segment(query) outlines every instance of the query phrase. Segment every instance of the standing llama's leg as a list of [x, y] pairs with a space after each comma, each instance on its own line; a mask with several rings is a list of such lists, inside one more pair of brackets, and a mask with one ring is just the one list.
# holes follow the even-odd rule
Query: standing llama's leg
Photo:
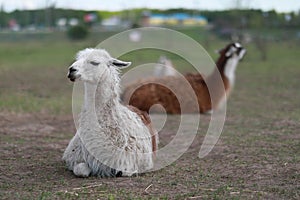
[[76, 176], [81, 177], [87, 177], [91, 173], [91, 169], [88, 166], [84, 161], [83, 157], [82, 146], [81, 141], [78, 135], [76, 134], [72, 139], [69, 144], [64, 153], [63, 158], [63, 159], [66, 163], [69, 170], [73, 171]]

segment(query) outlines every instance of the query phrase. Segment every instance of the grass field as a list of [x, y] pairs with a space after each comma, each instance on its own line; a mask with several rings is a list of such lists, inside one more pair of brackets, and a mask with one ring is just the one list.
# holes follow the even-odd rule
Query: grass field
[[[227, 116], [223, 132], [218, 143], [211, 153], [202, 160], [197, 157], [210, 117], [205, 115], [201, 119], [201, 127], [194, 142], [190, 148], [178, 161], [159, 171], [129, 178], [108, 179], [90, 178], [85, 179], [77, 178], [67, 171], [61, 159], [64, 149], [75, 132], [71, 111], [72, 83], [66, 79], [67, 68], [77, 51], [83, 48], [94, 46], [110, 35], [106, 33], [94, 35], [87, 41], [75, 43], [63, 39], [34, 41], [2, 42], [0, 53], [0, 199], [300, 199], [300, 191], [300, 90], [299, 42], [280, 42], [268, 43], [267, 61], [261, 61], [259, 52], [253, 44], [246, 45], [248, 52], [245, 58], [238, 68], [236, 84], [227, 106]], [[125, 55], [121, 58], [135, 62], [141, 58], [150, 62], [157, 61], [160, 52], [147, 51]], [[171, 117], [171, 121], [160, 134], [161, 143], [168, 142], [176, 130], [176, 119]], [[214, 59], [218, 56], [212, 52], [228, 43], [212, 37], [208, 50]], [[175, 66], [182, 71], [187, 71], [191, 68], [184, 60], [174, 55], [170, 55]], [[204, 42], [202, 37], [191, 31], [186, 32], [200, 42]]]

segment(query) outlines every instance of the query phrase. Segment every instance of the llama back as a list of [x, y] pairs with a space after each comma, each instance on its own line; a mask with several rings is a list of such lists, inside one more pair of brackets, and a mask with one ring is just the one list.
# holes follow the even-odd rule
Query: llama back
[[[210, 104], [209, 97], [203, 98], [205, 91], [206, 93], [207, 88], [202, 76], [199, 74], [194, 75], [192, 74], [188, 74], [184, 77], [173, 77], [169, 76], [157, 78], [153, 78], [143, 79], [136, 82], [128, 86], [125, 90], [123, 94], [122, 98], [124, 102], [134, 106], [144, 111], [149, 112], [149, 110], [156, 112], [162, 112], [161, 108], [152, 110], [152, 106], [156, 104], [160, 104], [164, 108], [167, 113], [175, 114], [179, 114], [183, 111], [185, 113], [194, 113], [199, 111], [204, 112], [210, 109]], [[197, 99], [194, 99], [196, 95]], [[204, 106], [199, 106], [200, 105], [206, 105]]]

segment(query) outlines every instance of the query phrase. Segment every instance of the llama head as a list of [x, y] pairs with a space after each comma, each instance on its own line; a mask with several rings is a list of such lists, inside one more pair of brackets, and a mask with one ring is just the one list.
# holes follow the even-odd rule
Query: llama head
[[246, 52], [246, 49], [242, 47], [243, 46], [239, 43], [235, 42], [236, 43], [231, 43], [224, 48], [220, 50], [219, 51], [220, 54], [225, 56], [227, 59], [231, 58], [235, 58], [239, 60], [241, 60], [244, 56]]
[[119, 69], [125, 68], [130, 66], [131, 62], [125, 62], [111, 57], [108, 52], [102, 49], [94, 49], [88, 48], [77, 53], [76, 59], [74, 63], [69, 67], [68, 77], [71, 81], [80, 80], [87, 82], [96, 84], [103, 79], [104, 80], [106, 78], [117, 77]]

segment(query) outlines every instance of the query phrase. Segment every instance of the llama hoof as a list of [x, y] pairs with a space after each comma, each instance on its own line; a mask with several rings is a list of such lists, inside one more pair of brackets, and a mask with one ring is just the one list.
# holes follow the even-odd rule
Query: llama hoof
[[86, 163], [80, 163], [75, 166], [74, 167], [73, 171], [76, 176], [79, 177], [88, 177], [91, 172], [91, 170]]
[[116, 174], [116, 177], [122, 177], [122, 171], [118, 171]]
[[118, 171], [114, 169], [111, 169], [111, 172], [112, 176], [117, 177], [122, 177], [123, 174], [122, 171]]

